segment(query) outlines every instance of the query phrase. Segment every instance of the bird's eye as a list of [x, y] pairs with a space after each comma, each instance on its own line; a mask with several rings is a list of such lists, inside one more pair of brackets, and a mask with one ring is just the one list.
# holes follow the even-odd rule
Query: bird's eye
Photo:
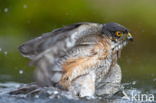
[[115, 31], [115, 35], [118, 37], [120, 37], [124, 34], [122, 32], [118, 31], [116, 33]]

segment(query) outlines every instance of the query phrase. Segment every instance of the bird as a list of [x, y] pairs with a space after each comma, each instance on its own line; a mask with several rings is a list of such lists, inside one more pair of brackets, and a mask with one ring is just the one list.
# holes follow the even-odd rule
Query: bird
[[29, 58], [31, 62], [36, 68], [34, 72], [35, 78], [38, 84], [42, 86], [54, 86], [59, 88], [63, 90], [69, 91], [73, 94], [82, 97], [91, 96], [98, 95], [96, 96], [108, 95], [112, 95], [118, 91], [120, 86], [122, 76], [120, 67], [117, 61], [119, 58], [123, 47], [126, 46], [129, 41], [133, 41], [133, 38], [130, 32], [127, 28], [120, 24], [112, 22], [103, 24], [98, 23], [86, 22], [80, 22], [59, 28], [47, 33], [45, 33], [40, 36], [26, 42], [19, 46], [19, 50], [23, 56]]

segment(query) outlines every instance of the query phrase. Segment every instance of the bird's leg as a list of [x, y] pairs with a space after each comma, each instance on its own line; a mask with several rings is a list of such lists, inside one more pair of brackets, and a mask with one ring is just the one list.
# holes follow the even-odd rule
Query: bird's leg
[[96, 95], [101, 96], [111, 96], [117, 92], [119, 90], [121, 81], [121, 70], [118, 64], [116, 64], [111, 68], [110, 69], [110, 70], [108, 74], [107, 73], [106, 78], [102, 78], [104, 79], [99, 83], [96, 85], [96, 93], [95, 91]]

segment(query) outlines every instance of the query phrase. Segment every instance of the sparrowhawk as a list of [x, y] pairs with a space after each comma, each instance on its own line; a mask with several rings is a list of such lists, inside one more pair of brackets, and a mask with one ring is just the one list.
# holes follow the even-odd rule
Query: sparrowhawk
[[78, 23], [63, 27], [52, 31], [53, 32], [46, 33], [23, 44], [19, 48], [19, 49], [23, 56], [27, 57], [31, 59], [31, 63], [35, 65], [36, 67], [35, 73], [35, 77], [38, 83], [43, 86], [55, 86], [64, 90], [72, 91], [72, 93], [81, 97], [88, 96], [98, 95], [102, 95], [106, 94], [111, 95], [118, 91], [120, 85], [121, 79], [121, 71], [117, 61], [120, 55], [121, 49], [126, 45], [128, 41], [133, 39], [128, 29], [121, 25], [117, 23], [108, 23], [104, 24], [84, 22], [82, 23]]

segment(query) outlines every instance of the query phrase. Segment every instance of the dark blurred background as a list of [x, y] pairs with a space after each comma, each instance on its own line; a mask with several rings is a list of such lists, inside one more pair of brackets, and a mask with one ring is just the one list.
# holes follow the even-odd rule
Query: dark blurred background
[[123, 83], [127, 83], [131, 82], [134, 83], [136, 88], [145, 88], [149, 89], [152, 88], [156, 88], [156, 40], [156, 0], [0, 0], [0, 82], [6, 82], [10, 81], [26, 83], [34, 81], [32, 78], [34, 67], [28, 66], [29, 60], [21, 56], [17, 49], [19, 45], [25, 41], [29, 40], [42, 34], [42, 33], [49, 32], [56, 28], [66, 25], [78, 22], [84, 22], [82, 21], [103, 23], [110, 22], [117, 22], [125, 26], [130, 29], [135, 39], [133, 43], [129, 43], [127, 47], [123, 50], [121, 58], [118, 63], [122, 66], [123, 78]]

